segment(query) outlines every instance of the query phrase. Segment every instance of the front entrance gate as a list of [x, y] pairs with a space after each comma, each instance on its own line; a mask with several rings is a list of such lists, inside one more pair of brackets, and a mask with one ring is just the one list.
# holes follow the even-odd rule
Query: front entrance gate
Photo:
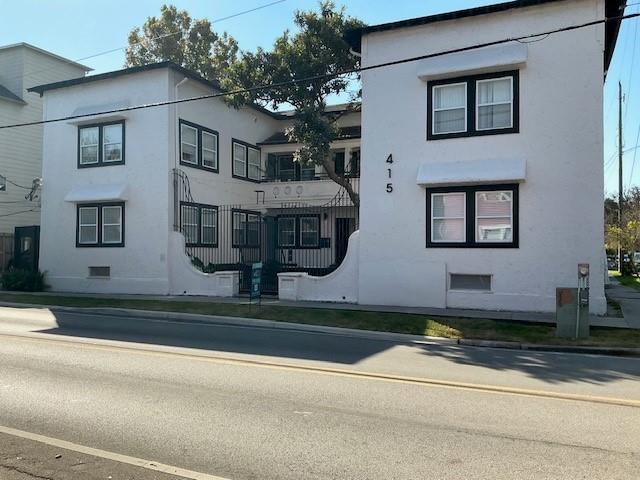
[[278, 291], [278, 272], [304, 272], [316, 276], [323, 276], [333, 271], [340, 265], [346, 254], [349, 236], [358, 228], [358, 208], [353, 206], [346, 192], [342, 190], [331, 201], [316, 205], [304, 202], [232, 205], [215, 206], [199, 203], [191, 197], [188, 179], [183, 171], [177, 170], [173, 173], [176, 203], [174, 228], [185, 236], [186, 252], [194, 266], [206, 273], [229, 270], [240, 271], [240, 293], [248, 293], [251, 286], [251, 268], [253, 263], [262, 262], [262, 293], [276, 295]]

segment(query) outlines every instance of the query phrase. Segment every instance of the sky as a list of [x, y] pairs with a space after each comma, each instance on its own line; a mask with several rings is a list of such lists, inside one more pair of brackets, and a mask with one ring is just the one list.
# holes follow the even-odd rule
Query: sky
[[[185, 9], [195, 18], [206, 18], [214, 22], [214, 30], [228, 32], [238, 40], [241, 50], [253, 50], [258, 46], [269, 48], [273, 42], [284, 30], [293, 28], [293, 12], [298, 9], [311, 9], [317, 6], [317, 0], [287, 0], [260, 10], [218, 22], [214, 20], [274, 2], [273, 0], [134, 0], [0, 0], [0, 45], [27, 42], [73, 60], [77, 60], [105, 51], [126, 46], [128, 33], [132, 28], [142, 25], [148, 16], [158, 15], [162, 3], [172, 3], [181, 9]], [[640, 186], [640, 148], [636, 148], [640, 134], [640, 34], [640, 18], [623, 22], [615, 53], [605, 85], [604, 111], [605, 115], [605, 143], [604, 156], [605, 194], [615, 194], [618, 188], [617, 147], [617, 82], [622, 81], [625, 100], [623, 108], [623, 138], [624, 142], [623, 177], [625, 187]], [[348, 14], [359, 18], [368, 24], [375, 24], [495, 3], [500, 0], [357, 0], [339, 1], [335, 3], [346, 5]], [[99, 73], [122, 68], [124, 63], [124, 50], [118, 51], [81, 61]], [[640, 11], [640, 2], [628, 0], [627, 14]]]

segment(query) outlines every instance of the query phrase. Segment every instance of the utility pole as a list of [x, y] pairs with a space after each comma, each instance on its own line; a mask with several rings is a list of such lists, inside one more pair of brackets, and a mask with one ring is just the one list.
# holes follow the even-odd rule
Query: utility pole
[[619, 95], [618, 136], [618, 153], [619, 175], [618, 184], [619, 182], [618, 203], [618, 226], [620, 230], [618, 245], [618, 270], [622, 275], [622, 266], [623, 262], [622, 253], [622, 244], [621, 246], [623, 222], [622, 218], [623, 202], [623, 156], [622, 117], [622, 98], [623, 100], [621, 83], [619, 80]]

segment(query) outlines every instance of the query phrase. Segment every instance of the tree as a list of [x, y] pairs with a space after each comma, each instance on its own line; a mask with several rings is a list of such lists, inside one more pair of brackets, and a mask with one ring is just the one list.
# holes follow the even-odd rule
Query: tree
[[174, 6], [162, 5], [159, 17], [148, 17], [142, 27], [136, 27], [129, 33], [128, 40], [129, 46], [126, 51], [126, 67], [137, 66], [164, 61], [171, 61], [184, 67], [197, 72], [207, 79], [212, 80], [219, 80], [236, 60], [239, 51], [236, 40], [225, 32], [220, 36], [213, 31], [211, 23], [205, 19], [192, 19], [186, 10], [179, 10]]
[[260, 85], [278, 84], [310, 77], [321, 77], [315, 80], [296, 83], [290, 83], [280, 87], [253, 91], [232, 96], [228, 101], [235, 107], [255, 103], [276, 109], [283, 104], [291, 104], [297, 111], [292, 127], [286, 131], [289, 140], [302, 145], [294, 157], [302, 165], [322, 165], [332, 180], [346, 189], [354, 205], [359, 206], [359, 197], [346, 177], [337, 173], [329, 157], [330, 145], [338, 137], [337, 116], [326, 114], [327, 96], [346, 92], [353, 77], [331, 76], [337, 72], [357, 68], [359, 64], [359, 58], [351, 53], [348, 45], [343, 38], [345, 31], [364, 25], [360, 20], [347, 16], [344, 7], [337, 9], [333, 1], [326, 0], [319, 3], [319, 11], [295, 11], [294, 22], [298, 29], [295, 35], [286, 30], [275, 42], [270, 52], [258, 47], [255, 53], [243, 52], [238, 60], [230, 65], [228, 75], [223, 78], [222, 86], [228, 90], [248, 88]]

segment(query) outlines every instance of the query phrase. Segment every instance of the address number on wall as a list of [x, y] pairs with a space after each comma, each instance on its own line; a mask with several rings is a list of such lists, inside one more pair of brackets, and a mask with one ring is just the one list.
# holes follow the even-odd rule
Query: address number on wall
[[[388, 165], [387, 169], [387, 173], [388, 179], [392, 179], [392, 169], [391, 167], [393, 163], [393, 157], [390, 153], [386, 159], [386, 164]], [[388, 193], [392, 193], [393, 191], [393, 183], [389, 181], [386, 185], [386, 192]]]

